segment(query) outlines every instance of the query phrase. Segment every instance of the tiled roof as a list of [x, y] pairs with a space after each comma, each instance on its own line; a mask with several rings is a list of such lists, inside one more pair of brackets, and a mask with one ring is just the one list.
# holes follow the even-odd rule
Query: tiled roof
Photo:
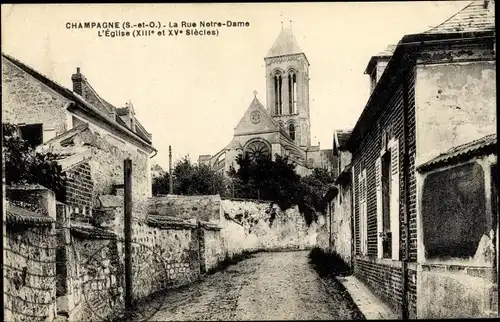
[[485, 6], [486, 1], [473, 1], [466, 6], [466, 7], [437, 26], [434, 27], [423, 33], [426, 34], [439, 34], [448, 33], [469, 32], [493, 30], [495, 29], [495, 22], [494, 1], [487, 6]]
[[[100, 109], [96, 107], [88, 102], [81, 96], [58, 83], [50, 79], [36, 70], [11, 56], [2, 53], [2, 57], [6, 59], [15, 65], [22, 70], [50, 88], [63, 96], [67, 99], [72, 101], [90, 110], [94, 113], [104, 118], [109, 119], [109, 117], [102, 114], [106, 114]], [[126, 126], [124, 127], [127, 129], [120, 129], [123, 131], [130, 134], [131, 133], [136, 136], [140, 138], [148, 144], [151, 145], [151, 139], [146, 136], [142, 133], [137, 133], [131, 130]], [[116, 119], [112, 120], [109, 121], [114, 121], [115, 124], [118, 123]], [[112, 105], [106, 102], [105, 103], [108, 107]], [[123, 127], [125, 125], [119, 124]]]
[[17, 206], [18, 205], [9, 204], [6, 208], [6, 217], [7, 223], [12, 224], [37, 225], [49, 225], [55, 222], [55, 220], [48, 216], [34, 211]]
[[455, 147], [427, 162], [418, 167], [418, 171], [427, 170], [439, 167], [447, 164], [454, 163], [461, 160], [468, 159], [475, 156], [483, 155], [489, 153], [496, 153], [496, 148], [497, 138], [496, 134], [492, 134], [465, 144], [463, 144]]
[[278, 37], [269, 51], [266, 57], [273, 57], [287, 55], [292, 54], [303, 53], [299, 46], [293, 34], [291, 29], [287, 28], [283, 28], [280, 33]]

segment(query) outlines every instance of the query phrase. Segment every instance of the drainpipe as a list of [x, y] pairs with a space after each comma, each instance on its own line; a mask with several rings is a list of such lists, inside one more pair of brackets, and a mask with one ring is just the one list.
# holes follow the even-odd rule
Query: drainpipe
[[402, 261], [402, 271], [403, 287], [402, 292], [403, 296], [402, 311], [402, 316], [403, 320], [409, 320], [409, 302], [408, 293], [409, 289], [408, 272], [409, 250], [409, 203], [410, 199], [409, 186], [409, 148], [408, 144], [409, 138], [408, 121], [409, 115], [409, 99], [408, 95], [409, 90], [408, 81], [408, 74], [404, 72], [403, 89], [403, 110], [404, 115], [403, 119], [404, 139], [403, 174], [404, 172], [404, 191], [405, 195], [404, 200], [404, 221], [403, 219], [405, 242], [405, 249]]

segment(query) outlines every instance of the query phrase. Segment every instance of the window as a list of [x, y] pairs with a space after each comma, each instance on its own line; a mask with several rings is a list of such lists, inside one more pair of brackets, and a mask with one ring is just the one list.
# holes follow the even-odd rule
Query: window
[[275, 114], [277, 115], [281, 115], [282, 113], [282, 77], [280, 73], [277, 73], [274, 77], [274, 92], [275, 96], [274, 98], [275, 110]]
[[367, 200], [366, 195], [367, 197], [366, 172], [364, 168], [358, 176], [358, 186], [359, 196], [358, 194], [359, 202], [359, 225], [360, 247], [360, 253], [366, 256], [367, 252], [367, 203], [366, 205]]
[[444, 259], [459, 258], [468, 259], [475, 256], [483, 235], [489, 235], [491, 221], [486, 211], [485, 188], [485, 176], [482, 166], [474, 162], [441, 171], [428, 174], [423, 183], [422, 206], [423, 239], [426, 259]]
[[297, 77], [295, 73], [291, 72], [288, 76], [288, 84], [289, 104], [289, 114], [295, 114], [296, 112], [296, 108], [297, 100], [296, 102], [297, 96]]
[[376, 176], [377, 204], [377, 246], [379, 258], [391, 258], [395, 260], [399, 260], [399, 233], [400, 229], [399, 210], [399, 149], [397, 140], [392, 140], [387, 145], [387, 149], [382, 150], [383, 152], [380, 158], [378, 158], [375, 166]]
[[257, 141], [253, 141], [246, 146], [245, 151], [246, 156], [248, 157], [251, 162], [255, 161], [260, 158], [270, 158], [271, 156], [271, 152], [268, 145], [264, 142], [259, 140], [255, 140]]
[[43, 143], [43, 125], [41, 124], [31, 124], [27, 125], [20, 125], [19, 127], [21, 138], [26, 141], [27, 141], [28, 145], [34, 148], [39, 145]]
[[295, 141], [295, 125], [292, 123], [290, 123], [289, 126], [289, 134], [292, 140]]
[[382, 158], [381, 163], [382, 169], [381, 178], [382, 200], [382, 229], [383, 237], [382, 241], [383, 255], [384, 258], [388, 258], [392, 256], [391, 246], [390, 212], [391, 186], [390, 182], [391, 174], [391, 155], [390, 151], [387, 151]]

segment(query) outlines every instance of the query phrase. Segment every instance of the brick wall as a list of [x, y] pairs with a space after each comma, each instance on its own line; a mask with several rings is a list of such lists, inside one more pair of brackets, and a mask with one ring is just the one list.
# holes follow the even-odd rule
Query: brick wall
[[[409, 171], [409, 213], [408, 217], [409, 225], [409, 261], [416, 261], [417, 248], [416, 221], [415, 152], [415, 99], [414, 95], [415, 79], [415, 69], [412, 65], [404, 76], [408, 82], [408, 119], [405, 120], [404, 109], [404, 91], [403, 78], [390, 96], [383, 111], [377, 119], [373, 121], [374, 125], [359, 143], [352, 157], [355, 182], [354, 186], [355, 203], [354, 207], [355, 225], [355, 245], [356, 253], [360, 255], [359, 208], [359, 185], [358, 174], [362, 171], [361, 166], [364, 162], [367, 178], [367, 243], [368, 249], [367, 258], [358, 257], [355, 261], [355, 274], [361, 278], [374, 292], [378, 294], [399, 314], [401, 313], [403, 284], [402, 277], [401, 262], [395, 261], [376, 261], [377, 255], [377, 205], [375, 169], [376, 160], [380, 155], [383, 129], [389, 132], [389, 139], [393, 138], [399, 140], [399, 186], [400, 258], [405, 258], [405, 230], [403, 225], [405, 210], [405, 190], [404, 179], [405, 171]], [[408, 144], [409, 156], [409, 169], [404, 170], [404, 162], [405, 144]], [[409, 299], [416, 302], [416, 291]], [[406, 139], [404, 128], [406, 122], [408, 136]]]
[[87, 161], [74, 167], [66, 171], [67, 177], [67, 194], [66, 203], [67, 205], [82, 206], [92, 206], [93, 181], [92, 181], [90, 164]]
[[395, 262], [390, 265], [383, 263], [381, 263], [374, 259], [364, 258], [359, 258], [359, 257], [354, 260], [354, 274], [366, 283], [366, 284], [371, 291], [378, 296], [391, 307], [394, 312], [401, 318], [402, 293], [402, 277], [401, 262]]

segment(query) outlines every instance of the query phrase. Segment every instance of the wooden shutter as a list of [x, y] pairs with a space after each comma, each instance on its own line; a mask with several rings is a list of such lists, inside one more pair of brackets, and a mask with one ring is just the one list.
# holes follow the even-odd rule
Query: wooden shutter
[[394, 140], [391, 146], [391, 189], [390, 214], [391, 218], [390, 223], [392, 238], [392, 259], [399, 260], [400, 238], [400, 221], [399, 217], [400, 209], [399, 204], [400, 184], [400, 180], [399, 147], [399, 140]]
[[376, 186], [376, 198], [377, 204], [376, 202], [377, 218], [377, 254], [378, 258], [383, 258], [383, 249], [382, 238], [380, 234], [383, 230], [383, 211], [382, 206], [383, 208], [382, 201], [382, 178], [381, 167], [382, 161], [380, 156], [375, 163], [375, 170], [376, 180], [375, 178]]
[[363, 254], [363, 202], [362, 197], [363, 193], [362, 180], [362, 170], [358, 175], [358, 216], [359, 224], [358, 222], [359, 232], [359, 240], [360, 254]]

